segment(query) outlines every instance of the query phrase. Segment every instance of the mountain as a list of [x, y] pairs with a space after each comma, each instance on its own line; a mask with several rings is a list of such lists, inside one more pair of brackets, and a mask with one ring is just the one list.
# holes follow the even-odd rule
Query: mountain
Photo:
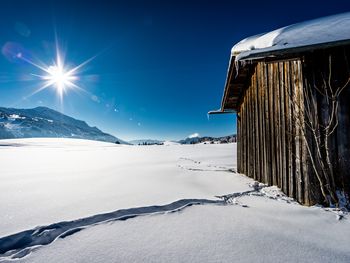
[[198, 137], [189, 137], [185, 139], [178, 141], [178, 143], [183, 144], [189, 144], [208, 143], [227, 143], [236, 142], [236, 135], [227, 135], [229, 136], [217, 137], [211, 137], [207, 136], [203, 137], [196, 136]]
[[17, 138], [48, 137], [73, 138], [85, 139], [109, 142], [118, 143], [127, 143], [109, 134], [103, 132], [96, 127], [90, 127], [86, 122], [79, 120], [73, 118], [46, 107], [38, 107], [31, 109], [20, 109], [0, 107], [0, 139]]
[[139, 145], [147, 145], [162, 144], [165, 142], [163, 141], [151, 139], [138, 139], [140, 140], [135, 140], [129, 141], [130, 144]]

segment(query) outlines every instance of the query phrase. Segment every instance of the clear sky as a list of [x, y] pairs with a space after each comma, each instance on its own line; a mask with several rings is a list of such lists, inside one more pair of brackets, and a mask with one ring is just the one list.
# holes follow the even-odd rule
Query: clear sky
[[[294, 23], [332, 14], [350, 11], [350, 0], [318, 1], [226, 1], [222, 0], [210, 1], [179, 0], [175, 1], [72, 1], [11, 1], [0, 1], [0, 43], [2, 52], [0, 58], [0, 106], [8, 107], [27, 108], [46, 106], [62, 111], [68, 115], [84, 120], [88, 123], [125, 140], [146, 138], [171, 139], [180, 139], [194, 133], [202, 135], [218, 136], [236, 133], [235, 115], [212, 115], [209, 120], [206, 112], [220, 107], [231, 47], [240, 40], [248, 36], [268, 31]], [[54, 88], [50, 87], [32, 95], [31, 94], [43, 85], [43, 80], [32, 74], [42, 74], [41, 70], [26, 61], [44, 62], [48, 67], [55, 59], [55, 38], [64, 52], [67, 67], [73, 67], [96, 55], [94, 59], [79, 69], [78, 78], [73, 82], [85, 90], [67, 89], [61, 103]], [[12, 52], [21, 53], [21, 58], [14, 57]]]

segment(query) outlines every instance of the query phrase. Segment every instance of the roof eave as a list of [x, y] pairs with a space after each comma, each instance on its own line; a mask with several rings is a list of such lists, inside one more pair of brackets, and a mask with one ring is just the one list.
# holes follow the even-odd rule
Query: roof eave
[[[294, 58], [301, 57], [304, 53], [322, 49], [332, 48], [334, 47], [350, 45], [350, 39], [345, 40], [335, 41], [334, 42], [320, 43], [306, 46], [294, 47], [290, 48], [278, 49], [276, 47], [272, 47], [268, 49], [260, 50], [254, 50], [240, 53], [237, 56], [231, 55], [225, 84], [224, 91], [221, 103], [221, 112], [239, 111], [238, 106], [239, 102], [233, 103], [235, 105], [230, 105], [229, 99], [230, 89], [235, 88], [239, 83], [236, 82], [238, 77], [247, 65], [242, 65], [238, 70], [237, 66], [241, 62], [245, 63], [250, 62], [255, 62], [262, 61], [266, 60], [271, 61], [282, 59]], [[234, 99], [238, 101], [240, 96], [239, 95]]]
[[233, 77], [234, 73], [236, 73], [235, 56], [231, 56], [229, 62], [229, 67], [227, 73], [224, 89], [224, 91], [221, 103], [221, 109], [222, 111], [229, 110], [236, 110], [234, 111], [238, 110], [234, 108], [227, 108], [225, 104], [226, 104], [227, 99], [229, 91], [229, 87]]

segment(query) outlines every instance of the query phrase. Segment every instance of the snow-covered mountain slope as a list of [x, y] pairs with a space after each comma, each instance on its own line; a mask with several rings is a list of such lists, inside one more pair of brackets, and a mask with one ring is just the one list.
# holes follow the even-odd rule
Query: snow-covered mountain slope
[[114, 142], [125, 143], [125, 142], [109, 134], [103, 132], [96, 127], [90, 127], [86, 122], [79, 120], [73, 118], [46, 107], [38, 107], [31, 109], [20, 109], [0, 107], [0, 139], [21, 138], [33, 138], [40, 137], [57, 138], [55, 137], [64, 138], [76, 138], [110, 142]]

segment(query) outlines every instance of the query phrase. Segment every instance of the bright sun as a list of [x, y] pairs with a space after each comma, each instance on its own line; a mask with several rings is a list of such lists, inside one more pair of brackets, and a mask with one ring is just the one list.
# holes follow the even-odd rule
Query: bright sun
[[56, 43], [56, 58], [52, 62], [50, 66], [41, 61], [36, 62], [24, 56], [20, 53], [16, 54], [17, 57], [25, 61], [39, 69], [44, 73], [42, 74], [31, 74], [37, 77], [43, 81], [43, 85], [33, 92], [30, 96], [31, 96], [47, 88], [51, 87], [55, 89], [58, 96], [61, 102], [63, 102], [63, 96], [69, 88], [76, 91], [88, 92], [79, 86], [76, 82], [78, 82], [81, 76], [79, 74], [84, 66], [90, 62], [98, 56], [98, 54], [86, 60], [80, 64], [74, 67], [69, 67], [69, 65], [65, 63], [65, 54], [62, 54], [59, 48], [58, 43]]
[[47, 75], [42, 77], [43, 79], [47, 81], [46, 85], [55, 87], [59, 95], [62, 96], [66, 89], [75, 85], [73, 81], [77, 79], [77, 76], [74, 76], [74, 72], [70, 71], [65, 71], [65, 69], [60, 65], [52, 65], [47, 68], [46, 72], [48, 73]]

